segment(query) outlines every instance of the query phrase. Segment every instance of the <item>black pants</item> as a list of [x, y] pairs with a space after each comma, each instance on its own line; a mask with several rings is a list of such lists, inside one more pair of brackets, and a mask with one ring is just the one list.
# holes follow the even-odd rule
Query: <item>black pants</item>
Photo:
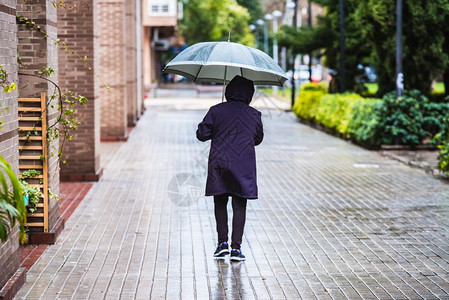
[[[247, 199], [241, 198], [233, 195], [232, 200], [233, 215], [232, 226], [232, 236], [231, 249], [240, 249], [244, 228], [246, 217], [246, 211]], [[218, 235], [218, 242], [220, 243], [228, 241], [228, 219], [227, 210], [228, 196], [224, 195], [220, 195], [218, 196], [214, 196], [214, 210], [216, 222], [216, 226]]]

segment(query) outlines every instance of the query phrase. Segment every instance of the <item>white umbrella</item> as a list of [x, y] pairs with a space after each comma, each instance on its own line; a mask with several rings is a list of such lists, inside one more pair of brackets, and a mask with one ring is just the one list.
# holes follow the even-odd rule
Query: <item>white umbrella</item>
[[288, 79], [285, 73], [279, 65], [270, 57], [265, 53], [257, 49], [231, 42], [203, 42], [192, 45], [180, 53], [170, 62], [166, 66], [163, 71], [165, 73], [172, 73], [184, 76], [189, 78], [196, 82], [211, 82], [226, 83], [230, 81], [237, 75], [244, 77], [253, 81], [255, 85], [269, 85], [282, 86], [284, 82]]

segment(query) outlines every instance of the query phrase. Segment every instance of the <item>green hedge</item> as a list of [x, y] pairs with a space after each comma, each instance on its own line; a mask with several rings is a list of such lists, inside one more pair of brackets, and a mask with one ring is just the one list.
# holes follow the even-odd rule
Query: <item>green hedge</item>
[[449, 110], [449, 102], [435, 103], [431, 102], [417, 91], [404, 91], [404, 95], [398, 98], [394, 92], [385, 95], [383, 99], [369, 98], [364, 98], [357, 94], [352, 93], [340, 94], [328, 94], [326, 85], [305, 84], [301, 89], [299, 98], [293, 109], [300, 118], [320, 124], [342, 136], [370, 148], [376, 148], [382, 145], [417, 145], [430, 138], [435, 145], [442, 145], [441, 141], [436, 141], [435, 137], [443, 136], [448, 129], [448, 122], [443, 121]]
[[349, 138], [361, 144], [371, 147], [377, 146], [375, 137], [378, 123], [373, 115], [373, 107], [382, 103], [382, 99], [366, 99], [357, 94], [352, 93], [340, 94], [328, 94], [326, 85], [304, 84], [301, 89], [298, 100], [293, 109], [294, 113], [301, 118], [313, 122], [318, 123], [335, 132], [345, 138]]

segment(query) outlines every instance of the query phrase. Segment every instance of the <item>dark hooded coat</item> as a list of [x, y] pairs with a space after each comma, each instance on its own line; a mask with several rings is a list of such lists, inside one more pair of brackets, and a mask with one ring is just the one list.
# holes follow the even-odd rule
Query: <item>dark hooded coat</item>
[[252, 81], [240, 76], [235, 76], [227, 86], [225, 94], [227, 102], [221, 103], [210, 108], [203, 120], [198, 126], [196, 134], [199, 141], [206, 141], [211, 139], [211, 145], [208, 164], [208, 173], [206, 187], [206, 196], [226, 195], [237, 196], [248, 199], [256, 199], [258, 195], [256, 171], [256, 164], [255, 147], [263, 141], [263, 129], [260, 112], [249, 106], [254, 92], [254, 86]]

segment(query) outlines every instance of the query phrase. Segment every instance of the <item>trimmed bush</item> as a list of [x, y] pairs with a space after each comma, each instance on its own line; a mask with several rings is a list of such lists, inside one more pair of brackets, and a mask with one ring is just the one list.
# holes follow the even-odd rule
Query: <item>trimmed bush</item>
[[[299, 98], [293, 110], [300, 118], [318, 123], [346, 138], [350, 138], [356, 142], [370, 148], [382, 145], [417, 145], [422, 144], [424, 140], [434, 140], [448, 130], [448, 123], [443, 120], [449, 109], [449, 103], [445, 102], [435, 103], [431, 102], [417, 90], [404, 91], [404, 95], [398, 98], [394, 92], [385, 95], [383, 99], [363, 98], [357, 94], [327, 94], [322, 86], [316, 87], [304, 86], [301, 90]], [[433, 141], [433, 144], [442, 144], [437, 141]]]
[[379, 112], [383, 104], [382, 99], [368, 98], [361, 100], [357, 101], [353, 108], [351, 115], [351, 120], [348, 127], [348, 132], [351, 139], [357, 143], [369, 148], [375, 148], [381, 146], [378, 137], [380, 130], [380, 125], [381, 121]]
[[444, 144], [439, 146], [440, 152], [439, 157], [438, 168], [444, 173], [448, 175], [449, 175], [449, 141]]
[[414, 145], [422, 144], [425, 139], [429, 140], [435, 137], [439, 133], [445, 131], [446, 124], [444, 119], [449, 109], [449, 103], [435, 103], [429, 102], [428, 98], [423, 95], [417, 90], [405, 91], [403, 96], [397, 98], [395, 92], [384, 95], [383, 101], [380, 111], [380, 125], [381, 130], [379, 136], [381, 144]]
[[434, 144], [437, 144], [439, 149], [440, 149], [438, 167], [442, 172], [448, 175], [449, 175], [449, 116], [447, 115], [442, 123], [443, 125], [441, 131], [437, 134], [435, 136], [433, 140]]
[[311, 84], [305, 84], [301, 89], [298, 101], [295, 104], [293, 110], [300, 118], [318, 123], [335, 132], [345, 138], [349, 138], [357, 142], [370, 147], [375, 146], [376, 139], [375, 138], [378, 121], [373, 124], [372, 119], [377, 120], [372, 107], [382, 102], [380, 99], [366, 99], [357, 94], [352, 93], [340, 94], [327, 94], [327, 87], [323, 85], [319, 86]]
[[449, 174], [449, 105], [447, 101], [435, 103], [430, 101], [417, 90], [405, 91], [403, 96], [399, 97], [393, 92], [385, 95], [383, 99], [363, 98], [357, 94], [328, 94], [326, 85], [305, 84], [301, 89], [299, 98], [293, 109], [296, 115], [300, 118], [320, 124], [341, 136], [369, 148], [377, 148], [383, 145], [418, 145], [429, 141], [440, 149], [439, 162], [438, 166], [444, 173]]
[[327, 94], [328, 88], [326, 84], [322, 83], [318, 84], [306, 83], [301, 86], [300, 93], [298, 98], [293, 108], [293, 112], [298, 116], [299, 116], [303, 119], [310, 121], [315, 121], [315, 115], [319, 107], [318, 101], [323, 95]]

